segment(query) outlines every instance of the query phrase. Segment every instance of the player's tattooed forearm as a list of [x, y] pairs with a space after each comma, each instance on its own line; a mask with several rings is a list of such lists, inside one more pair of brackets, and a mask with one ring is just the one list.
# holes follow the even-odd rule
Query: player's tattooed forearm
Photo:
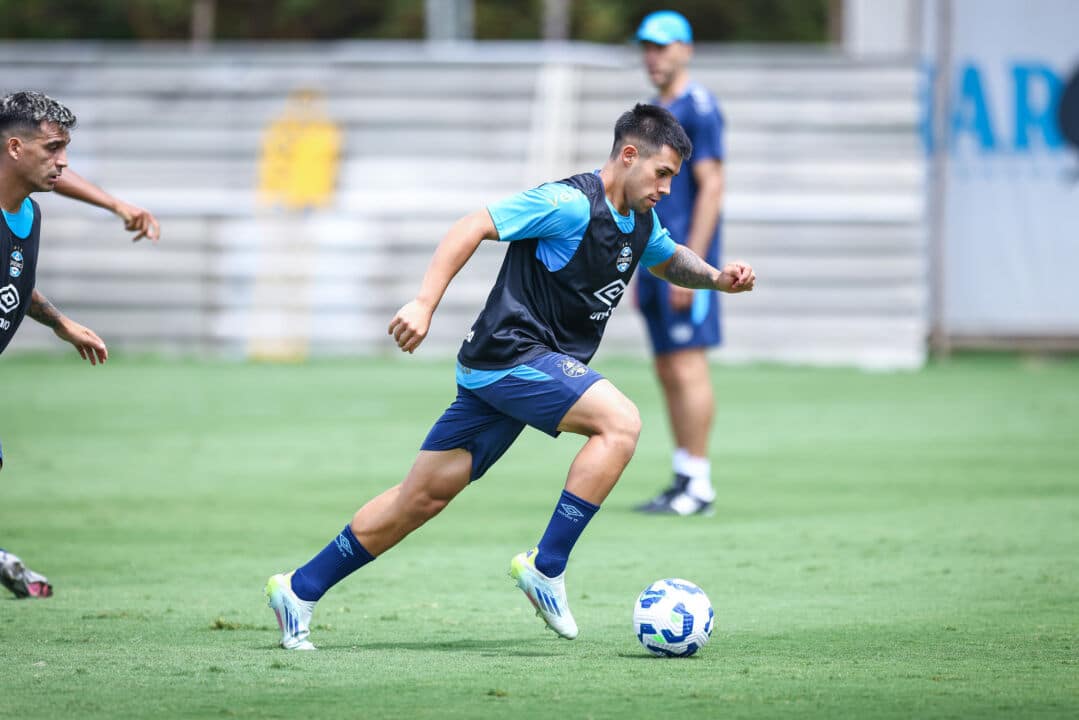
[[679, 286], [696, 289], [715, 289], [715, 270], [692, 251], [679, 245], [667, 266], [664, 274], [666, 280]]
[[62, 318], [61, 314], [53, 304], [42, 294], [38, 291], [34, 289], [27, 314], [32, 318], [38, 322], [51, 328], [56, 328]]

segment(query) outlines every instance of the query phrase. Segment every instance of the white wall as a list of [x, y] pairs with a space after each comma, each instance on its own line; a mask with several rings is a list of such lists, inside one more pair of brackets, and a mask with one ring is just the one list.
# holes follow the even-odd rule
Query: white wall
[[843, 0], [841, 20], [842, 34], [842, 44], [844, 51], [853, 57], [866, 58], [876, 56], [909, 56], [917, 52], [919, 47], [920, 29], [919, 22], [924, 0]]
[[[144, 48], [108, 45], [0, 45], [0, 59], [20, 83], [47, 91], [71, 106], [81, 118], [70, 151], [72, 166], [120, 196], [156, 210], [164, 224], [161, 244], [131, 246], [110, 216], [61, 198], [41, 196], [46, 215], [38, 285], [64, 309], [121, 349], [190, 348], [241, 355], [280, 339], [314, 352], [393, 353], [384, 330], [391, 314], [413, 294], [434, 246], [454, 218], [514, 191], [603, 163], [617, 114], [650, 93], [634, 48], [499, 45], [450, 51], [416, 44], [343, 44], [322, 46], [226, 47], [194, 57], [184, 48]], [[910, 64], [848, 61], [824, 52], [728, 53], [699, 48], [694, 74], [717, 93], [728, 120], [728, 185], [724, 236], [727, 255], [752, 261], [760, 278], [756, 293], [723, 299], [727, 341], [720, 359], [915, 367], [925, 358], [924, 161], [918, 142], [918, 73]], [[339, 191], [331, 208], [305, 215], [259, 208], [254, 191], [258, 150], [264, 128], [298, 86], [322, 90], [346, 137]], [[451, 354], [479, 311], [501, 260], [501, 247], [486, 244], [454, 283], [436, 317], [426, 352]], [[645, 355], [642, 325], [627, 300], [613, 316], [602, 352]], [[56, 346], [47, 333], [27, 322], [10, 349]]]

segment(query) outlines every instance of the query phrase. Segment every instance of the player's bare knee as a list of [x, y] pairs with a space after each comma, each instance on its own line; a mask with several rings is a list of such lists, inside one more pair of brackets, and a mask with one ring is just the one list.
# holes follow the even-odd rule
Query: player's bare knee
[[703, 383], [708, 383], [708, 367], [706, 359], [702, 352], [695, 350], [669, 354], [656, 364], [657, 374], [666, 389], [677, 388], [699, 387]]
[[628, 400], [610, 414], [604, 433], [613, 447], [628, 459], [635, 451], [642, 427], [642, 422], [638, 408]]
[[628, 406], [625, 413], [626, 426], [625, 431], [632, 436], [634, 447], [641, 434], [643, 425], [639, 410], [634, 403], [628, 401]]
[[437, 497], [429, 495], [424, 495], [415, 499], [414, 508], [418, 517], [425, 520], [433, 517], [443, 510], [449, 504], [450, 498], [446, 497]]
[[405, 489], [405, 494], [402, 498], [405, 511], [414, 521], [422, 522], [438, 514], [452, 499], [452, 495], [446, 495], [431, 487], [419, 486], [414, 486]]
[[658, 358], [655, 367], [657, 376], [662, 384], [665, 386], [673, 385], [676, 381], [677, 375], [675, 367], [667, 360], [662, 358]]
[[684, 387], [691, 384], [698, 384], [702, 381], [701, 374], [701, 368], [692, 363], [686, 362], [681, 362], [674, 365], [672, 371], [672, 382], [680, 386]]

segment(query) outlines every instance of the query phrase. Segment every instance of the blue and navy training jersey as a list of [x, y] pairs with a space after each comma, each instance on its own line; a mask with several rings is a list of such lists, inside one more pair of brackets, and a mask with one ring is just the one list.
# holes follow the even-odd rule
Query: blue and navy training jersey
[[484, 370], [510, 368], [550, 352], [559, 352], [587, 364], [595, 353], [611, 313], [618, 304], [638, 263], [649, 267], [668, 260], [677, 248], [653, 211], [620, 215], [607, 199], [599, 173], [586, 173], [520, 193], [487, 207], [501, 240], [510, 242], [501, 269], [485, 306], [463, 343], [457, 359], [463, 367]]
[[[689, 163], [673, 178], [670, 195], [662, 199], [656, 207], [657, 216], [677, 243], [684, 245], [687, 241], [698, 189], [692, 170], [692, 164], [705, 160], [723, 160], [723, 133], [724, 121], [717, 102], [710, 92], [698, 84], [690, 82], [684, 94], [665, 107], [672, 113], [682, 126], [692, 143], [693, 153]], [[705, 259], [714, 266], [718, 264], [718, 244], [719, 228], [717, 223], [716, 236]]]
[[27, 197], [16, 213], [0, 210], [2, 217], [0, 224], [0, 290], [0, 353], [4, 350], [17, 330], [29, 306], [34, 288], [40, 231], [40, 209], [36, 202]]

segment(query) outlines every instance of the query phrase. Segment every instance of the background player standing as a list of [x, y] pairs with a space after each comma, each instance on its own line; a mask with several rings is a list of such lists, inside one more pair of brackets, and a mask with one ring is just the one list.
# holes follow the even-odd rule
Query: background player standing
[[[715, 404], [706, 351], [721, 341], [718, 296], [713, 292], [676, 287], [644, 272], [639, 279], [638, 300], [653, 346], [655, 371], [661, 384], [675, 446], [672, 484], [650, 501], [634, 508], [641, 512], [686, 515], [711, 513], [716, 494], [712, 484], [708, 449]], [[659, 94], [654, 102], [673, 113], [693, 143], [693, 158], [672, 183], [671, 193], [655, 210], [676, 243], [688, 247], [714, 267], [720, 265], [720, 211], [724, 186], [723, 165], [723, 119], [713, 94], [689, 78], [688, 65], [692, 55], [692, 30], [685, 17], [674, 11], [659, 11], [646, 16], [637, 32], [649, 78]]]
[[566, 430], [588, 438], [571, 465], [565, 485], [538, 546], [512, 558], [510, 574], [550, 628], [566, 639], [576, 638], [578, 629], [567, 602], [563, 575], [571, 549], [620, 476], [635, 450], [641, 423], [636, 406], [611, 383], [587, 365], [597, 349], [607, 323], [639, 263], [666, 280], [690, 287], [737, 292], [752, 290], [756, 278], [748, 265], [732, 262], [719, 271], [672, 241], [653, 211], [693, 149], [673, 115], [657, 106], [639, 105], [618, 118], [612, 150], [604, 168], [521, 193], [458, 220], [437, 247], [415, 299], [400, 308], [388, 327], [401, 350], [412, 353], [426, 337], [433, 314], [450, 282], [484, 239], [509, 241], [502, 267], [483, 311], [466, 336], [457, 358], [457, 397], [432, 428], [405, 480], [369, 501], [322, 551], [296, 571], [271, 576], [265, 589], [281, 629], [281, 645], [287, 649], [314, 649], [308, 637], [314, 605], [330, 587], [385, 552], [441, 511], [461, 491], [493, 465], [528, 424], [554, 436]]

